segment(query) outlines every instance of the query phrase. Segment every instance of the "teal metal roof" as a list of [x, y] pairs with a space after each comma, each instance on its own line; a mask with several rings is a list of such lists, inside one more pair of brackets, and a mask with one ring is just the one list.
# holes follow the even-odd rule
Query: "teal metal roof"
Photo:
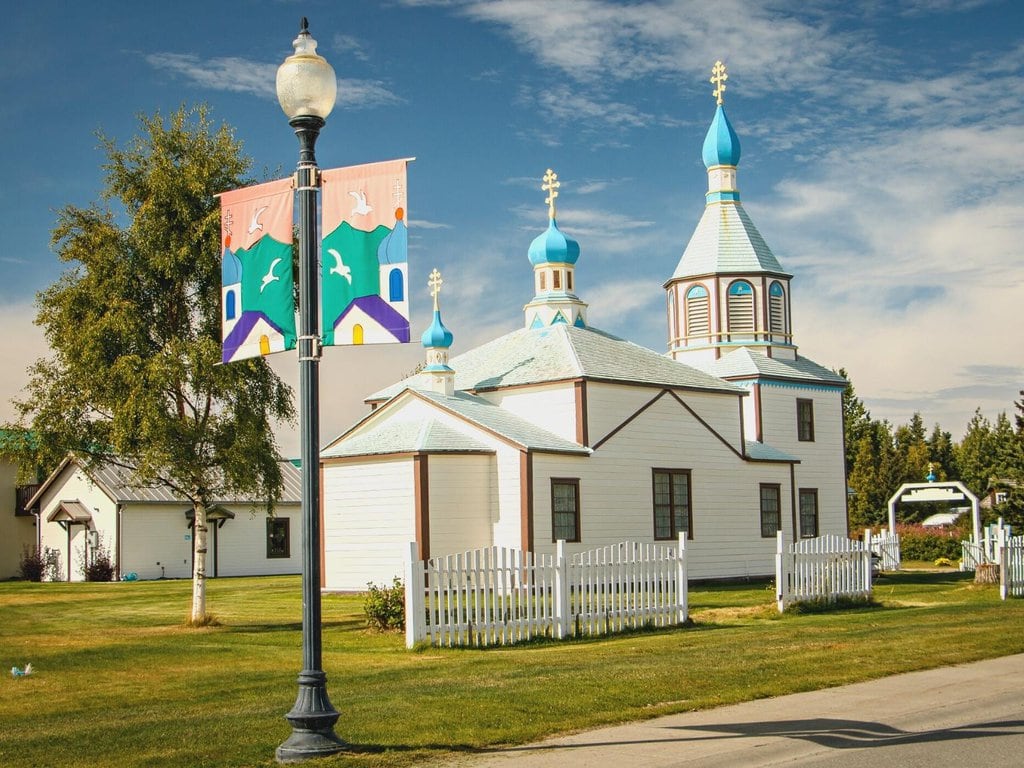
[[[366, 417], [360, 424], [371, 424], [381, 418], [380, 425], [350, 437], [343, 435], [320, 454], [324, 458], [416, 452], [493, 452], [493, 448], [481, 441], [441, 422], [432, 414], [408, 421], [391, 420], [386, 417], [390, 408], [385, 406]], [[589, 455], [591, 451], [575, 442], [563, 438], [517, 416], [481, 397], [460, 391], [451, 396], [431, 391], [407, 390], [399, 394], [410, 397], [419, 397], [475, 426], [525, 450]]]
[[673, 279], [720, 273], [755, 273], [766, 272], [788, 276], [739, 201], [708, 204], [673, 274]]
[[799, 463], [800, 460], [780, 450], [766, 444], [754, 441], [745, 441], [745, 451], [748, 458], [757, 461], [769, 461]]
[[832, 385], [845, 387], [847, 381], [837, 373], [805, 357], [799, 357], [795, 360], [772, 358], [749, 348], [743, 347], [731, 352], [709, 365], [707, 370], [714, 375], [727, 379], [758, 378]]
[[[744, 390], [707, 373], [630, 342], [596, 329], [557, 324], [552, 326], [517, 330], [455, 357], [448, 363], [455, 371], [455, 390], [484, 390], [577, 379], [585, 379], [741, 394]], [[426, 377], [415, 375], [370, 396], [369, 401], [388, 400], [406, 388], [426, 389]]]
[[386, 422], [376, 428], [339, 440], [321, 454], [322, 458], [328, 458], [418, 452], [442, 453], [447, 452], [477, 452], [494, 453], [492, 448], [430, 417], [408, 422]]

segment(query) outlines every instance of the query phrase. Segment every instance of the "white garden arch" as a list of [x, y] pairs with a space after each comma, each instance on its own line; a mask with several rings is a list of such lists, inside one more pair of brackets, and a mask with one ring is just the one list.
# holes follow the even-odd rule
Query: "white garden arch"
[[941, 482], [904, 483], [894, 495], [889, 499], [888, 508], [889, 529], [895, 532], [896, 522], [896, 504], [901, 503], [930, 502], [940, 502], [953, 503], [969, 500], [972, 508], [972, 523], [975, 541], [981, 541], [981, 532], [979, 502], [978, 498], [965, 486], [959, 481], [943, 481]]

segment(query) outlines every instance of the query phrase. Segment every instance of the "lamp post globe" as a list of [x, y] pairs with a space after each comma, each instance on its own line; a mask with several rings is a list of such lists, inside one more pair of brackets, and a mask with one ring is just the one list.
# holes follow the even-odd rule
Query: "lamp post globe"
[[292, 726], [292, 734], [276, 749], [276, 759], [285, 764], [338, 753], [347, 746], [332, 730], [339, 716], [329, 700], [322, 663], [320, 574], [319, 467], [319, 375], [320, 341], [317, 318], [319, 298], [317, 196], [321, 184], [314, 151], [316, 139], [336, 100], [337, 85], [333, 68], [316, 51], [316, 42], [309, 33], [307, 20], [302, 18], [300, 33], [293, 43], [295, 52], [280, 65], [277, 75], [278, 99], [300, 143], [296, 179], [299, 212], [299, 307], [298, 350], [300, 401], [299, 406], [302, 490], [302, 668], [298, 676], [298, 694], [293, 708], [284, 716]]

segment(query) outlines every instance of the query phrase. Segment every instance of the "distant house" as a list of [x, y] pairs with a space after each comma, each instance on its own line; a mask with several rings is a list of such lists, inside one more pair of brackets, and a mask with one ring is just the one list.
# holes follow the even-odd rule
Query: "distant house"
[[[41, 485], [28, 504], [38, 508], [38, 546], [60, 552], [62, 580], [83, 581], [84, 564], [100, 547], [109, 554], [119, 578], [133, 572], [139, 579], [188, 578], [192, 576], [194, 515], [191, 503], [163, 487], [139, 484], [128, 469], [112, 465], [88, 468], [84, 462], [70, 455]], [[209, 512], [209, 535], [207, 575], [211, 577], [301, 573], [300, 475], [291, 463], [281, 462], [285, 489], [272, 517], [267, 514], [265, 500], [240, 497], [218, 499]]]
[[8, 461], [0, 460], [0, 579], [9, 579], [20, 575], [20, 563], [23, 550], [35, 547], [37, 538], [36, 529], [36, 519], [32, 513], [31, 508], [26, 506], [30, 494], [26, 494], [27, 489], [33, 490], [39, 486], [17, 486], [17, 465]]

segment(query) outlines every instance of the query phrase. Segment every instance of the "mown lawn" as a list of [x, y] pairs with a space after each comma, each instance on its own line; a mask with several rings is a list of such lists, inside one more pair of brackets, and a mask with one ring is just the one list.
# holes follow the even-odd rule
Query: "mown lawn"
[[[497, 746], [534, 740], [557, 732], [841, 684], [911, 670], [1024, 652], [1024, 600], [1000, 602], [997, 587], [974, 587], [969, 574], [908, 572], [881, 578], [876, 585], [877, 608], [779, 617], [766, 584], [696, 586], [691, 589], [692, 627], [562, 643], [545, 642], [500, 649], [405, 651], [403, 637], [364, 630], [360, 596], [324, 596], [324, 664], [333, 705], [342, 713], [336, 732], [352, 745], [352, 752], [315, 763], [326, 766], [410, 766]], [[0, 667], [32, 663], [36, 673], [28, 678], [0, 677], [0, 766], [272, 766], [274, 749], [291, 731], [283, 715], [294, 703], [300, 656], [301, 589], [298, 577], [210, 580], [209, 603], [221, 626], [192, 631], [182, 626], [190, 595], [189, 581], [94, 584], [0, 583]]]

